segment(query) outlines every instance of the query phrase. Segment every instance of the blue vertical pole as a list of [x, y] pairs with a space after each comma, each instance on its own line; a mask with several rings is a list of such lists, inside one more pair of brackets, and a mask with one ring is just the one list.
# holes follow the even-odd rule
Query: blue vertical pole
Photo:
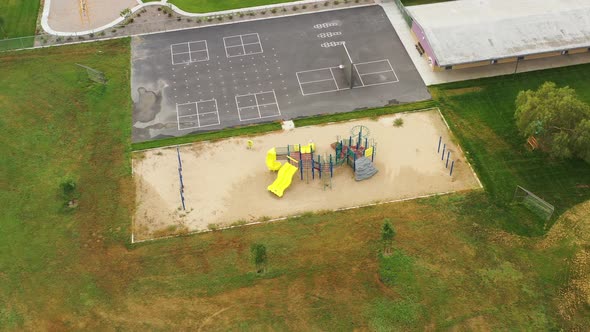
[[440, 136], [439, 139], [438, 148], [437, 153], [440, 153], [440, 148], [442, 140], [442, 136]]
[[447, 155], [446, 166], [444, 167], [448, 168], [448, 164], [450, 155], [450, 151], [448, 151]]
[[448, 175], [452, 176], [454, 166], [454, 162], [453, 160], [451, 166], [450, 170], [450, 174]]
[[444, 156], [446, 148], [446, 144], [444, 144], [443, 147], [443, 151], [441, 155], [441, 160], [444, 160]]
[[330, 177], [334, 176], [333, 175], [333, 167], [332, 156], [330, 153]]
[[315, 169], [314, 160], [315, 159], [311, 158], [311, 168], [312, 176], [312, 180], [315, 179]]
[[298, 165], [299, 163], [300, 175], [302, 181], [303, 179], [303, 165], [302, 160], [299, 160]]
[[182, 163], [179, 150], [179, 148], [177, 145], [177, 153], [179, 165], [178, 168], [180, 185], [180, 189], [179, 191], [181, 199], [182, 207], [184, 211], [186, 209], [185, 204], [184, 196], [183, 191], [184, 193], [184, 187], [182, 175]]
[[373, 152], [371, 158], [372, 163], [374, 161], [374, 157], [376, 153], [376, 147], [377, 146], [373, 145]]

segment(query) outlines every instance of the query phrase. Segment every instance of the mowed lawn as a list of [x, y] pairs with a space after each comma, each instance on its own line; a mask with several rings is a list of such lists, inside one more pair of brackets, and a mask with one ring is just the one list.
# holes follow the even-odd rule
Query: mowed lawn
[[40, 5], [40, 0], [2, 0], [0, 3], [0, 39], [27, 36], [31, 36], [35, 34], [36, 22]]
[[[507, 213], [493, 218], [486, 218], [498, 226], [515, 233], [533, 236], [543, 234], [551, 227], [553, 220], [546, 222], [530, 215], [525, 210], [511, 204], [517, 184], [526, 188], [555, 206], [555, 212], [557, 216], [573, 206], [590, 198], [590, 165], [580, 160], [553, 160], [540, 151], [530, 152], [526, 146], [526, 139], [519, 135], [514, 121], [515, 101], [518, 92], [527, 89], [537, 89], [544, 81], [554, 81], [559, 86], [569, 86], [575, 89], [580, 99], [590, 104], [590, 64], [569, 67], [447, 84], [431, 87], [434, 98], [440, 103], [442, 111], [462, 145], [469, 152], [469, 156], [494, 205], [502, 206]], [[478, 209], [493, 211], [489, 205], [472, 207]]]
[[295, 0], [170, 0], [169, 2], [175, 5], [185, 11], [195, 13], [203, 13], [220, 11], [243, 8], [289, 2], [293, 1]]
[[[135, 193], [129, 162], [131, 116], [129, 39], [0, 54], [0, 70], [6, 78], [0, 81], [0, 198], [3, 206], [0, 221], [0, 330], [284, 330], [417, 330], [519, 330], [582, 329], [590, 324], [590, 309], [579, 298], [575, 286], [588, 281], [575, 259], [589, 239], [577, 240], [565, 221], [576, 224], [576, 234], [590, 234], [590, 205], [580, 206], [558, 224], [564, 228], [547, 239], [521, 237], [490, 226], [498, 216], [510, 215], [511, 210], [495, 202], [495, 195], [477, 191], [334, 213], [307, 214], [286, 221], [133, 245], [128, 242]], [[384, 218], [391, 219], [396, 231], [393, 256], [381, 258], [380, 229]], [[265, 275], [257, 275], [251, 262], [250, 247], [254, 242], [267, 245], [269, 260]], [[60, 184], [69, 179], [76, 182], [80, 205], [72, 211], [65, 208]], [[80, 63], [104, 71], [109, 81], [105, 86], [90, 83], [74, 63]], [[460, 112], [453, 117], [453, 127], [459, 128]]]

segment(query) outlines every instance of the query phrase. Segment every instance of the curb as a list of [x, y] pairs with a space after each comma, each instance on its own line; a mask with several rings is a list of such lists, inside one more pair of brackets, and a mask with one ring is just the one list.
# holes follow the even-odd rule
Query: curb
[[[207, 13], [193, 13], [187, 12], [170, 3], [165, 0], [154, 2], [141, 3], [140, 0], [137, 0], [138, 5], [130, 9], [132, 14], [148, 6], [165, 6], [170, 8], [178, 14], [189, 17], [200, 17], [200, 18], [221, 16], [246, 12], [250, 12], [268, 9], [269, 10], [276, 8], [282, 8], [286, 6], [294, 6], [312, 4], [323, 3], [328, 0], [304, 0], [252, 7], [243, 8]], [[55, 31], [49, 25], [48, 20], [51, 4], [51, 0], [45, 0], [44, 4], [43, 13], [41, 20], [41, 25], [44, 31], [55, 36], [72, 36], [85, 35], [102, 31], [111, 28], [124, 21], [127, 17], [120, 17], [107, 24], [94, 29], [76, 32]], [[356, 6], [345, 8], [351, 8], [372, 5], [376, 3], [372, 2], [370, 3], [360, 4]], [[298, 14], [286, 14], [274, 17], [292, 16]], [[314, 12], [321, 12], [326, 10], [319, 10]], [[337, 10], [342, 8], [331, 9], [327, 10]], [[165, 30], [168, 31], [177, 31], [175, 30]], [[309, 13], [300, 13], [304, 15]]]

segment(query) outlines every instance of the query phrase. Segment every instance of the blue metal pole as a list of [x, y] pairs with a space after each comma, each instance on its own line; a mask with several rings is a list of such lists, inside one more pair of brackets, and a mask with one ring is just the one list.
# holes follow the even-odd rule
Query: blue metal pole
[[438, 148], [437, 153], [440, 153], [440, 147], [442, 140], [442, 136], [440, 136], [439, 139]]
[[301, 180], [303, 180], [303, 165], [302, 160], [299, 160], [298, 165], [299, 163], [300, 173]]
[[443, 151], [441, 155], [441, 160], [444, 160], [444, 156], [446, 148], [446, 142], [443, 147]]
[[448, 151], [447, 155], [446, 166], [444, 167], [448, 168], [448, 164], [450, 155], [450, 151]]
[[450, 174], [448, 175], [452, 176], [454, 166], [454, 162], [456, 161], [452, 161], [451, 167], [450, 170]]

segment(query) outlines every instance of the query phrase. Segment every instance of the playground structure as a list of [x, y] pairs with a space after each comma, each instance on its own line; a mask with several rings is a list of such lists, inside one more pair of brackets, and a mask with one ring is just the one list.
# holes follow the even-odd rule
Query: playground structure
[[[268, 150], [266, 158], [266, 166], [271, 171], [278, 171], [277, 177], [273, 183], [266, 188], [279, 197], [283, 196], [285, 190], [291, 185], [293, 176], [299, 171], [300, 179], [309, 183], [310, 179], [314, 180], [317, 175], [322, 182], [324, 190], [327, 188], [331, 189], [335, 166], [340, 166], [346, 163], [353, 169], [357, 181], [368, 179], [378, 172], [373, 163], [376, 151], [376, 143], [368, 137], [370, 132], [367, 127], [360, 125], [352, 128], [348, 139], [338, 139], [330, 146], [335, 150], [335, 154], [313, 155], [316, 153], [315, 144], [311, 142], [307, 145], [289, 145], [285, 147], [276, 147]], [[280, 163], [279, 158], [286, 159], [285, 164]]]

